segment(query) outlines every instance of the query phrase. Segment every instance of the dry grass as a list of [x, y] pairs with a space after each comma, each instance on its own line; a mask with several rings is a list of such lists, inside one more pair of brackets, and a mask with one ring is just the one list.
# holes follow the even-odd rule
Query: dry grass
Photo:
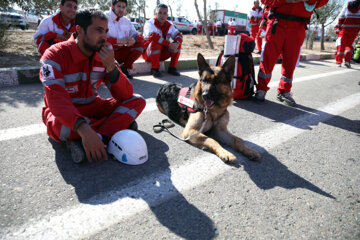
[[[38, 62], [40, 57], [33, 41], [34, 32], [22, 31], [6, 31], [5, 37], [9, 39], [9, 41], [6, 47], [0, 51], [0, 56], [2, 60], [0, 63], [0, 68], [9, 67], [30, 66], [34, 66], [39, 64]], [[214, 46], [214, 50], [209, 48], [206, 36], [192, 35], [183, 35], [184, 39], [181, 52], [181, 58], [195, 58], [200, 51], [205, 57], [217, 57], [224, 45], [224, 37], [211, 37]], [[303, 47], [302, 53], [307, 54], [311, 53], [314, 54], [320, 52], [320, 42], [314, 42], [314, 50], [308, 50]], [[335, 42], [325, 42], [326, 53], [335, 51]]]

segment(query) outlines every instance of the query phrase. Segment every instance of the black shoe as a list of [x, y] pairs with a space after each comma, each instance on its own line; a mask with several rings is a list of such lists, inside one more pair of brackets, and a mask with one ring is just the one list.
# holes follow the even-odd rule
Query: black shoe
[[130, 125], [129, 124], [128, 129], [136, 131], [138, 131], [138, 125], [136, 121], [134, 121], [136, 120], [132, 121]]
[[255, 102], [264, 102], [265, 100], [266, 91], [262, 90], [257, 90], [254, 97]]
[[157, 78], [162, 77], [162, 75], [159, 70], [160, 69], [157, 69], [151, 68], [151, 73], [153, 76], [153, 77]]
[[257, 51], [259, 52], [256, 52], [256, 54], [261, 54], [261, 51]]
[[173, 75], [176, 76], [180, 76], [180, 72], [174, 67], [169, 67], [168, 69], [168, 73]]
[[122, 72], [126, 75], [128, 79], [133, 79], [133, 75], [132, 75], [129, 73], [127, 68], [123, 66], [120, 67]]
[[73, 161], [73, 162], [78, 164], [84, 162], [86, 158], [85, 150], [84, 149], [81, 140], [74, 140], [70, 141], [66, 141], [66, 146], [70, 154]]
[[289, 92], [285, 92], [287, 93], [278, 93], [277, 95], [277, 99], [282, 102], [285, 102], [286, 105], [294, 107], [295, 105], [296, 107], [296, 103], [295, 101], [292, 97], [292, 94]]

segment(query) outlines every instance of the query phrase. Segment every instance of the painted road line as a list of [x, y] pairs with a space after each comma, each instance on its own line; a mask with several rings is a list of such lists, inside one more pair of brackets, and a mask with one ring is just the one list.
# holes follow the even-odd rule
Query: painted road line
[[[42, 124], [32, 124], [34, 125], [30, 125], [21, 127], [0, 130], [0, 142], [3, 141], [29, 136], [37, 134], [45, 133], [46, 129], [44, 125]], [[352, 72], [358, 70], [352, 69], [344, 69], [346, 70], [342, 70], [325, 73], [297, 78], [293, 81], [298, 82], [307, 81], [320, 78], [341, 74]], [[157, 110], [156, 104], [154, 98], [147, 99], [147, 104], [143, 112], [148, 112], [152, 111]], [[275, 82], [270, 82], [269, 87], [277, 86], [279, 82]], [[166, 83], [165, 81], [159, 80], [155, 80], [157, 81]]]
[[[293, 83], [303, 82], [311, 80], [316, 79], [333, 76], [336, 75], [348, 73], [356, 71], [359, 71], [355, 69], [343, 69], [345, 70], [341, 70], [324, 73], [313, 75], [306, 76], [302, 77], [296, 78], [293, 79]], [[275, 82], [270, 82], [268, 85], [268, 87], [273, 87], [278, 86], [279, 82], [279, 81]]]
[[[112, 191], [98, 195], [90, 199], [86, 204], [82, 203], [65, 209], [61, 209], [38, 220], [32, 220], [20, 227], [9, 228], [0, 230], [1, 239], [77, 239], [91, 236], [135, 214], [148, 209], [161, 203], [175, 196], [180, 192], [184, 192], [192, 189], [233, 168], [220, 161], [214, 154], [204, 153], [199, 157], [180, 166], [175, 167], [171, 167], [167, 170], [142, 178], [130, 183], [125, 187]], [[284, 123], [277, 123], [277, 126], [255, 134], [246, 139], [254, 145], [261, 146], [255, 148], [262, 153], [282, 144], [298, 135], [309, 131], [309, 126], [316, 126], [320, 123], [355, 107], [360, 104], [360, 92], [346, 97], [310, 113], [306, 113]]]

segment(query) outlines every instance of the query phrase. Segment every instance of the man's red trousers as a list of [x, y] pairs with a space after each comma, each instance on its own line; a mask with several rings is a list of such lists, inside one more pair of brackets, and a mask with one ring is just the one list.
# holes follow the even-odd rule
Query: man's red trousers
[[[84, 117], [89, 125], [97, 132], [105, 136], [110, 138], [117, 132], [124, 129], [127, 129], [131, 122], [136, 119], [145, 107], [146, 102], [142, 97], [135, 96], [122, 102], [119, 102], [113, 98], [108, 99], [104, 99], [97, 97], [92, 103], [84, 105], [76, 105], [77, 108]], [[81, 138], [78, 134], [71, 129], [61, 124], [59, 120], [50, 112], [49, 108], [43, 108], [43, 120], [47, 127], [48, 135], [53, 139], [57, 141], [64, 141], [77, 139]]]
[[272, 23], [268, 24], [265, 39], [265, 44], [262, 52], [259, 72], [258, 75], [258, 79], [257, 90], [269, 91], [268, 83], [270, 83], [272, 71], [281, 52], [283, 57], [280, 82], [277, 90], [280, 93], [291, 91], [293, 76], [300, 50], [304, 40], [305, 34], [304, 22], [296, 22], [280, 19], [276, 28], [276, 32], [272, 35]]
[[170, 67], [174, 67], [176, 68], [180, 54], [181, 48], [181, 43], [179, 46], [176, 52], [172, 52], [169, 48], [162, 45], [156, 42], [152, 41], [144, 52], [143, 55], [144, 60], [149, 61], [151, 62], [152, 66], [152, 68], [157, 69], [161, 68], [160, 67], [160, 61], [163, 61], [171, 57]]

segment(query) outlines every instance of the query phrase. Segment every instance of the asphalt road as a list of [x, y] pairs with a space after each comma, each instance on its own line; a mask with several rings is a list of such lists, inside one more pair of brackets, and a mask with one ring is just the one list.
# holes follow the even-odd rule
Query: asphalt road
[[[280, 74], [280, 64], [275, 67], [266, 103], [258, 104], [251, 101], [235, 101], [230, 110], [230, 131], [243, 139], [247, 145], [262, 153], [261, 162], [251, 162], [236, 152], [238, 163], [231, 165], [225, 164], [213, 154], [176, 139], [164, 132], [157, 134], [152, 131], [152, 126], [166, 117], [155, 108], [154, 97], [160, 85], [166, 82], [177, 82], [188, 85], [197, 80], [197, 71], [182, 72], [182, 77], [164, 76], [160, 81], [148, 76], [138, 76], [132, 81], [136, 92], [144, 96], [147, 101], [147, 107], [138, 119], [140, 133], [148, 143], [149, 161], [141, 166], [128, 166], [112, 160], [98, 163], [76, 165], [72, 162], [64, 144], [56, 143], [48, 139], [41, 118], [43, 89], [40, 83], [0, 89], [0, 239], [262, 239], [360, 239], [360, 84], [360, 65], [354, 65], [353, 69], [337, 68], [333, 60], [304, 62], [296, 69], [293, 86], [294, 97], [298, 104], [295, 108], [285, 106], [276, 100], [276, 87]], [[101, 95], [110, 96], [106, 89], [101, 89]], [[177, 125], [173, 131], [179, 135], [181, 128]]]

